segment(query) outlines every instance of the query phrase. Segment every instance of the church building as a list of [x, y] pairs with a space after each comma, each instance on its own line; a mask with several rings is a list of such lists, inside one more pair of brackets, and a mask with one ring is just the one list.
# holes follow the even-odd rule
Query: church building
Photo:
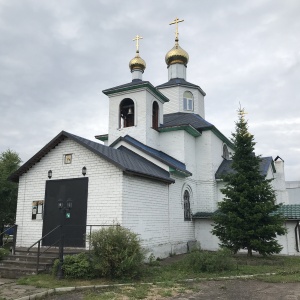
[[[164, 258], [173, 253], [186, 253], [191, 245], [198, 242], [202, 249], [213, 250], [218, 249], [218, 239], [211, 234], [212, 226], [211, 215], [217, 210], [217, 204], [224, 197], [219, 190], [225, 186], [221, 176], [231, 171], [231, 156], [234, 151], [233, 143], [205, 118], [205, 93], [199, 85], [187, 81], [186, 76], [189, 54], [179, 45], [178, 32], [178, 23], [182, 21], [177, 18], [171, 23], [176, 25], [175, 45], [165, 56], [169, 80], [155, 87], [148, 81], [143, 80], [146, 64], [139, 54], [139, 40], [143, 38], [136, 35], [136, 54], [128, 63], [133, 78], [130, 82], [103, 90], [109, 101], [109, 125], [107, 134], [97, 135], [94, 141], [63, 131], [55, 137], [11, 176], [11, 180], [19, 183], [16, 224], [18, 225], [17, 246], [29, 247], [43, 236], [42, 246], [54, 246], [58, 240], [60, 232], [58, 228], [62, 221], [65, 226], [65, 246], [89, 248], [87, 235], [103, 226], [121, 225], [139, 234], [143, 246], [156, 257]], [[288, 195], [285, 187], [284, 162], [281, 158], [263, 157], [261, 164], [261, 172], [268, 178], [274, 178], [273, 185], [277, 195], [277, 202], [288, 205]], [[299, 218], [291, 216], [286, 222], [288, 233], [279, 240], [283, 247], [282, 254], [295, 254], [299, 252]]]

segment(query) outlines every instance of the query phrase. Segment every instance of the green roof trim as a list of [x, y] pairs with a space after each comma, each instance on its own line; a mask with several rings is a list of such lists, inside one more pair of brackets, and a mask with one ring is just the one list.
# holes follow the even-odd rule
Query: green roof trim
[[103, 142], [108, 140], [108, 134], [104, 134], [102, 135], [98, 135], [94, 137], [97, 139], [103, 141]]
[[161, 132], [168, 132], [180, 130], [184, 130], [190, 134], [191, 135], [195, 137], [201, 136], [201, 133], [196, 129], [193, 126], [189, 125], [177, 125], [179, 126], [166, 127], [162, 127], [158, 129], [160, 133]]
[[153, 93], [160, 99], [164, 102], [169, 102], [169, 99], [165, 96], [159, 91], [151, 84], [147, 82], [142, 82], [144, 83], [140, 84], [139, 83], [135, 85], [125, 86], [116, 87], [108, 89], [102, 91], [106, 96], [111, 95], [117, 93], [139, 89], [143, 88], [147, 88]]
[[172, 174], [176, 175], [180, 177], [188, 177], [192, 175], [185, 172], [179, 170], [171, 167], [169, 167], [169, 172]]
[[192, 219], [211, 219], [215, 212], [198, 212], [194, 214], [193, 213]]
[[[284, 218], [286, 220], [300, 220], [300, 204], [284, 204], [286, 205], [281, 205], [279, 209], [275, 212], [272, 213], [272, 215], [277, 214], [281, 214]], [[192, 218], [195, 219], [211, 219], [213, 216], [217, 211], [213, 212], [200, 212], [202, 211], [195, 213]]]

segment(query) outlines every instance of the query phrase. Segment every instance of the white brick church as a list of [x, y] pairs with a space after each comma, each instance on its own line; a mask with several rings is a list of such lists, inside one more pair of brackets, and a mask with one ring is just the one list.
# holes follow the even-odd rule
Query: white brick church
[[[221, 175], [231, 171], [231, 155], [234, 151], [232, 143], [212, 124], [205, 119], [204, 92], [200, 86], [186, 81], [186, 71], [189, 58], [188, 53], [179, 46], [177, 26], [174, 46], [165, 56], [168, 72], [168, 81], [156, 87], [142, 78], [147, 63], [139, 55], [139, 36], [136, 37], [137, 45], [136, 56], [128, 63], [132, 74], [131, 82], [104, 90], [109, 99], [109, 133], [96, 136], [97, 141], [93, 141], [62, 131], [11, 176], [11, 180], [19, 182], [16, 224], [18, 225], [17, 246], [28, 247], [45, 235], [43, 246], [55, 245], [59, 234], [57, 227], [63, 221], [66, 226], [66, 246], [87, 248], [86, 236], [101, 225], [120, 224], [139, 234], [144, 247], [157, 257], [165, 257], [172, 253], [182, 253], [187, 251], [191, 241], [198, 241], [203, 249], [214, 250], [218, 249], [218, 239], [211, 234], [212, 214], [217, 208], [217, 203], [223, 199], [220, 190], [224, 185]], [[286, 209], [293, 209], [292, 205], [288, 205], [288, 197], [285, 186], [283, 159], [266, 157], [261, 161], [261, 172], [268, 178], [274, 178], [273, 184], [277, 194], [277, 201], [285, 204]], [[299, 252], [299, 217], [292, 214], [285, 219], [289, 234], [280, 238], [284, 254], [295, 254]], [[68, 206], [72, 203], [71, 210], [58, 209], [58, 205]]]

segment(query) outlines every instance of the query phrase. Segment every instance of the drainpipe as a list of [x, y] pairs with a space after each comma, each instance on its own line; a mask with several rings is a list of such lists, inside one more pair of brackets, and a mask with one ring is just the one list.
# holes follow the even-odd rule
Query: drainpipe
[[295, 227], [295, 237], [296, 247], [296, 251], [299, 252], [299, 243], [298, 241], [300, 238], [299, 224], [299, 220], [298, 220]]

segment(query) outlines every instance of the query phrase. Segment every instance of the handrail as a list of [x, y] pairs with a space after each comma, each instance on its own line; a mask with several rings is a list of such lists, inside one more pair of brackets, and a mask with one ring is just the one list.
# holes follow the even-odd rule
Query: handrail
[[[37, 241], [28, 248], [27, 247], [27, 252], [37, 244], [38, 244], [37, 251], [36, 271], [38, 274], [40, 256], [43, 252], [44, 253], [52, 247], [59, 242], [61, 243], [60, 248], [60, 260], [63, 260], [63, 243], [64, 237], [62, 234], [60, 238], [47, 248], [43, 251], [41, 253], [41, 241], [46, 237], [58, 229], [58, 228], [69, 227], [68, 225], [59, 225], [53, 229]], [[119, 224], [115, 224], [111, 225], [106, 224], [102, 225], [99, 224], [95, 225], [85, 225], [85, 227], [90, 227], [90, 234], [91, 236], [92, 228], [93, 227], [105, 227], [116, 226], [120, 226]], [[70, 227], [74, 227], [81, 226], [83, 225], [70, 225]], [[89, 242], [89, 252], [91, 248], [91, 245]]]
[[61, 225], [58, 225], [58, 226], [54, 228], [54, 229], [49, 232], [44, 236], [41, 238], [27, 249], [27, 251], [28, 253], [30, 249], [45, 238], [46, 237], [56, 230], [57, 229], [61, 227]]

